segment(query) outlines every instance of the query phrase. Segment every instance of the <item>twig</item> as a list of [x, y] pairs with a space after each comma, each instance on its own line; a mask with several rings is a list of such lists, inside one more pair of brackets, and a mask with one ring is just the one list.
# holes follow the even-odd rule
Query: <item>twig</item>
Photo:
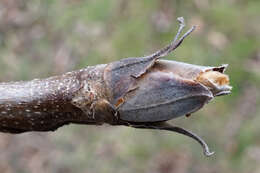
[[[203, 148], [205, 156], [210, 156], [214, 152], [210, 152], [207, 144], [200, 137], [193, 133], [182, 128], [165, 123], [165, 121], [184, 115], [189, 115], [201, 108], [215, 96], [226, 94], [230, 93], [231, 88], [228, 84], [228, 79], [227, 75], [223, 74], [227, 66], [213, 67], [205, 67], [171, 61], [158, 60], [160, 58], [166, 56], [180, 46], [183, 41], [195, 28], [195, 26], [191, 27], [187, 32], [180, 37], [181, 33], [185, 26], [184, 19], [181, 17], [177, 19], [179, 23], [179, 28], [176, 35], [171, 43], [164, 48], [148, 56], [133, 58], [127, 58], [108, 64], [98, 65], [71, 72], [58, 76], [51, 77], [46, 79], [38, 79], [26, 82], [18, 82], [0, 83], [0, 131], [10, 133], [19, 133], [31, 131], [53, 131], [62, 126], [71, 123], [95, 125], [102, 125], [104, 122], [112, 125], [123, 125], [138, 128], [165, 130], [176, 132], [190, 137], [198, 141]], [[218, 83], [211, 82], [224, 80]]]

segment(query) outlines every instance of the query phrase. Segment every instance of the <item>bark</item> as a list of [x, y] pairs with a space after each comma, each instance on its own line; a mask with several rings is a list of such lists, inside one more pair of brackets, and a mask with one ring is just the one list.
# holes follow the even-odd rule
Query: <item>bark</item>
[[[92, 115], [91, 104], [101, 98], [106, 98], [105, 93], [102, 86], [104, 85], [103, 76], [105, 64], [92, 67], [88, 67], [84, 69], [67, 73], [63, 75], [51, 77], [46, 79], [37, 79], [26, 82], [18, 82], [0, 83], [0, 90], [1, 95], [0, 100], [0, 131], [4, 132], [17, 133], [28, 131], [52, 131], [65, 124], [72, 123], [98, 124], [102, 123], [102, 120], [95, 120]], [[84, 110], [80, 109], [79, 106], [84, 106]]]

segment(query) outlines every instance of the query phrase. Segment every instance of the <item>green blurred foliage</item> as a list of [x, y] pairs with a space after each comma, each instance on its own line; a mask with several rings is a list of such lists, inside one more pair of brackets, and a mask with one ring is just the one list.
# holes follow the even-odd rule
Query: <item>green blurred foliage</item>
[[260, 21], [260, 0], [175, 0], [144, 0], [140, 1], [114, 0], [61, 0], [57, 1], [49, 0], [1, 0], [0, 5], [0, 81], [27, 80], [55, 75], [97, 64], [106, 63], [127, 57], [136, 57], [146, 55], [154, 52], [168, 43], [175, 35], [178, 25], [176, 18], [183, 15], [186, 20], [187, 26], [198, 25], [197, 30], [185, 40], [175, 53], [167, 57], [168, 59], [203, 65], [209, 65], [230, 64], [227, 72], [230, 76], [233, 89], [232, 95], [217, 98], [189, 118], [181, 117], [170, 122], [191, 129], [204, 137], [216, 154], [210, 158], [205, 158], [202, 154], [200, 146], [188, 138], [166, 132], [160, 132], [145, 130], [139, 130], [123, 127], [100, 127], [72, 125], [63, 127], [52, 133], [30, 133], [15, 135], [0, 134], [0, 169], [2, 173], [22, 172], [58, 172], [81, 172], [87, 173], [110, 172], [128, 173], [137, 172], [162, 173], [209, 172], [236, 173], [260, 171], [260, 128], [258, 123], [260, 119]]

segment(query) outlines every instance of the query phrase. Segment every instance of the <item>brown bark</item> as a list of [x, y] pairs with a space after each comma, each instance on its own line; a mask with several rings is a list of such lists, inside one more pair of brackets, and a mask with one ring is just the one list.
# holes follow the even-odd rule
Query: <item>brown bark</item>
[[[46, 79], [37, 79], [26, 82], [18, 82], [0, 83], [0, 90], [1, 95], [0, 100], [0, 131], [4, 132], [17, 133], [28, 131], [47, 131], [54, 130], [61, 126], [72, 122], [77, 123], [95, 124], [98, 122], [93, 119], [91, 105], [94, 101], [105, 97], [103, 89], [103, 73], [105, 65], [100, 65], [92, 67], [88, 67], [84, 69], [67, 73], [63, 75], [51, 77]], [[84, 106], [83, 110], [78, 107]]]

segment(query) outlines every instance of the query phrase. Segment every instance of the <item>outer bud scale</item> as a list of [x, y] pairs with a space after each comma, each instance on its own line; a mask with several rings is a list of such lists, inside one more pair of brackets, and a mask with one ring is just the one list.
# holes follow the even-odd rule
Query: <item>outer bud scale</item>
[[[223, 73], [226, 66], [214, 67], [210, 67], [200, 66], [173, 61], [159, 60], [152, 62], [147, 61], [143, 58], [132, 58], [134, 59], [121, 60], [120, 62], [112, 63], [106, 68], [104, 77], [111, 97], [110, 102], [116, 106], [121, 120], [132, 122], [152, 122], [165, 121], [184, 115], [190, 114], [198, 110], [211, 100], [216, 95], [224, 91], [227, 92], [232, 88], [228, 86], [228, 77]], [[217, 94], [214, 86], [215, 84], [218, 88]], [[141, 74], [137, 77], [135, 77], [136, 74]], [[141, 71], [138, 69], [147, 69]]]

